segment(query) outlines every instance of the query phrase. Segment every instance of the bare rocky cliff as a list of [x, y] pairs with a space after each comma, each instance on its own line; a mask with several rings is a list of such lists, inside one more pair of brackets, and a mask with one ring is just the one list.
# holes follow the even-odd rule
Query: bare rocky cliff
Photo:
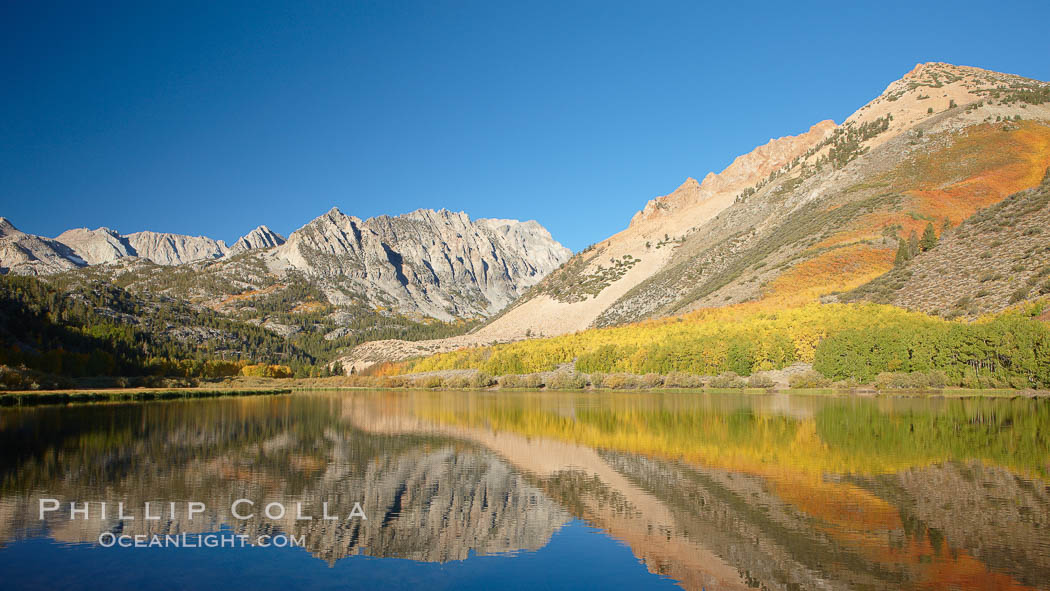
[[45, 275], [70, 270], [86, 264], [84, 260], [79, 257], [67, 246], [57, 241], [21, 232], [6, 218], [0, 217], [0, 273], [8, 273], [26, 275]]
[[260, 225], [249, 233], [242, 237], [230, 247], [228, 254], [237, 254], [246, 251], [256, 249], [263, 249], [275, 247], [285, 243], [286, 239], [281, 235], [265, 225]]
[[92, 230], [85, 228], [71, 229], [59, 235], [55, 240], [67, 246], [89, 265], [99, 264], [130, 256], [136, 256], [136, 252], [129, 242], [127, 238], [108, 228], [102, 228]]
[[486, 316], [496, 313], [569, 258], [572, 252], [556, 242], [544, 228], [534, 221], [471, 219], [465, 214], [446, 211], [419, 210], [397, 217], [383, 216], [362, 220], [333, 209], [291, 234], [286, 243], [265, 255], [272, 269], [295, 270], [320, 279], [332, 290], [339, 286], [361, 293], [375, 305], [387, 303], [403, 311], [446, 320], [459, 317]]
[[175, 265], [198, 260], [213, 259], [219, 258], [225, 255], [229, 249], [223, 241], [218, 241], [202, 236], [195, 237], [175, 234], [144, 231], [127, 235], [128, 242], [139, 256], [163, 265]]
[[[117, 282], [140, 295], [173, 298], [256, 323], [286, 338], [317, 331], [334, 346], [347, 339], [357, 343], [354, 328], [389, 333], [395, 326], [485, 318], [497, 313], [571, 257], [572, 252], [554, 240], [538, 222], [501, 219], [471, 219], [464, 213], [420, 209], [409, 214], [361, 219], [333, 209], [291, 234], [288, 239], [261, 225], [229, 247], [222, 240], [148, 231], [122, 235], [108, 228], [68, 230], [54, 240], [22, 233], [6, 222], [0, 241], [0, 261], [5, 273], [49, 275], [74, 271], [59, 278], [60, 283], [76, 285], [94, 281]], [[320, 320], [304, 313], [326, 313]]]

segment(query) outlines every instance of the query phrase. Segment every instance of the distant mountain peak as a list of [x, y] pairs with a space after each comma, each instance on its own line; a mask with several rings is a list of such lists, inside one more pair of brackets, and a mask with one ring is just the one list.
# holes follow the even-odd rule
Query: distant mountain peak
[[[668, 218], [677, 216], [679, 220], [695, 224], [696, 220], [682, 216], [682, 212], [696, 206], [709, 204], [712, 200], [724, 202], [723, 208], [733, 201], [738, 193], [762, 180], [831, 135], [838, 126], [831, 120], [824, 120], [812, 126], [808, 131], [798, 135], [771, 139], [766, 143], [758, 146], [749, 153], [739, 156], [720, 173], [709, 172], [701, 183], [691, 176], [670, 194], [652, 200], [631, 219], [631, 227], [655, 219], [662, 228], [668, 225]], [[672, 221], [670, 231], [676, 231]]]
[[295, 269], [332, 284], [354, 283], [361, 292], [378, 302], [385, 299], [403, 311], [447, 320], [452, 318], [489, 315], [505, 307], [521, 293], [568, 259], [572, 252], [555, 241], [540, 224], [511, 220], [471, 220], [466, 213], [446, 210], [419, 209], [397, 216], [380, 215], [365, 220], [330, 211], [292, 233], [287, 242], [271, 252], [275, 268]]
[[136, 255], [135, 251], [126, 238], [108, 228], [102, 227], [92, 231], [86, 227], [67, 230], [54, 239], [69, 247], [83, 260], [90, 265], [105, 263], [121, 258]]
[[230, 249], [230, 254], [234, 254], [255, 249], [263, 249], [275, 247], [285, 243], [286, 239], [278, 233], [272, 230], [267, 225], [260, 225], [247, 234], [238, 239]]
[[66, 271], [85, 265], [85, 261], [65, 245], [55, 240], [26, 233], [19, 230], [6, 218], [0, 216], [0, 274], [44, 275]]
[[17, 233], [21, 233], [10, 221], [10, 220], [5, 217], [0, 216], [0, 237], [6, 236], [10, 234]]

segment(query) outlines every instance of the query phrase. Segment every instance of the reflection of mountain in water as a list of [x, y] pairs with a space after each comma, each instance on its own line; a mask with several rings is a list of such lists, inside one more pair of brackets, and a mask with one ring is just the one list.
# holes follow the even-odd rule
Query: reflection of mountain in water
[[358, 490], [370, 519], [343, 521], [333, 526], [288, 524], [291, 532], [307, 535], [307, 548], [317, 556], [333, 561], [362, 549], [371, 556], [392, 556], [422, 561], [466, 560], [470, 551], [485, 554], [538, 549], [546, 545], [554, 531], [567, 522], [567, 514], [501, 461], [484, 452], [446, 447], [431, 452], [418, 450], [399, 456], [381, 457], [362, 475], [322, 484], [308, 496], [319, 498], [355, 497]]
[[962, 548], [992, 569], [1012, 573], [1025, 585], [1050, 586], [1050, 538], [1047, 533], [1050, 522], [1050, 488], [1045, 483], [1023, 479], [1005, 469], [973, 462], [968, 464], [950, 463], [909, 470], [877, 478], [856, 479], [859, 484], [894, 502], [901, 510], [904, 527], [910, 537], [927, 538], [934, 554], [948, 554]]
[[[50, 536], [62, 542], [94, 542], [103, 530], [133, 534], [200, 533], [224, 527], [252, 536], [280, 532], [305, 536], [307, 550], [328, 562], [359, 553], [424, 561], [463, 560], [473, 553], [484, 554], [540, 549], [567, 520], [567, 514], [510, 469], [506, 463], [477, 447], [458, 445], [446, 439], [368, 435], [336, 423], [329, 405], [318, 400], [292, 401], [291, 408], [274, 409], [261, 400], [256, 404], [218, 400], [210, 415], [198, 416], [196, 405], [155, 405], [151, 407], [110, 407], [112, 414], [100, 407], [60, 409], [74, 416], [59, 416], [40, 409], [22, 425], [37, 432], [36, 441], [5, 447], [0, 504], [0, 541], [41, 533], [36, 501], [43, 496], [69, 501], [110, 500], [110, 519], [69, 520], [65, 509], [46, 520]], [[142, 520], [142, 504], [150, 500], [155, 508], [173, 501], [204, 501], [208, 511], [189, 522], [184, 515], [158, 521]], [[241, 522], [230, 515], [230, 502], [240, 497], [254, 500], [256, 518]], [[289, 511], [283, 520], [271, 521], [260, 517], [266, 502], [282, 502]], [[114, 519], [113, 503], [122, 500], [137, 520], [120, 522]], [[312, 521], [295, 521], [295, 502], [302, 501]], [[369, 519], [345, 519], [359, 501]], [[337, 521], [321, 520], [321, 506], [326, 500]]]
[[[94, 541], [102, 530], [130, 533], [209, 532], [224, 526], [249, 536], [281, 532], [304, 536], [308, 551], [330, 563], [354, 553], [442, 562], [480, 554], [540, 549], [569, 518], [581, 518], [626, 544], [650, 571], [671, 577], [687, 589], [1017, 588], [1050, 586], [1050, 548], [1043, 533], [1050, 524], [1050, 492], [1042, 478], [1021, 476], [1047, 458], [1048, 411], [1028, 403], [866, 402], [813, 399], [789, 400], [789, 413], [778, 398], [669, 396], [544, 397], [536, 394], [360, 393], [350, 396], [303, 396], [130, 405], [30, 409], [0, 416], [0, 539], [42, 534], [34, 504], [41, 494], [69, 500], [117, 499], [139, 508], [144, 501], [197, 500], [208, 504], [206, 519], [145, 522], [48, 520], [46, 534], [63, 541]], [[232, 519], [228, 506], [234, 498], [252, 498], [257, 513], [271, 500], [285, 503], [290, 513], [280, 521]], [[368, 520], [320, 521], [323, 501], [342, 518], [360, 501]], [[294, 501], [306, 502], [311, 521], [294, 520]]]
[[[463, 439], [490, 449], [527, 474], [545, 494], [577, 516], [626, 543], [651, 571], [674, 578], [687, 589], [730, 589], [756, 587], [771, 589], [936, 588], [999, 588], [1048, 587], [1050, 547], [1039, 532], [1050, 520], [1047, 486], [1042, 481], [1023, 478], [1005, 468], [956, 459], [869, 477], [838, 476], [809, 466], [846, 465], [894, 466], [943, 453], [941, 443], [953, 443], [941, 435], [926, 435], [923, 446], [910, 447], [908, 439], [898, 439], [897, 423], [943, 426], [949, 432], [972, 428], [965, 408], [953, 405], [926, 409], [904, 400], [905, 413], [883, 415], [868, 405], [829, 401], [815, 413], [766, 420], [728, 404], [713, 413], [696, 403], [645, 397], [617, 400], [584, 398], [574, 412], [566, 412], [564, 399], [505, 397], [458, 402], [438, 394], [419, 395], [398, 407], [358, 405], [348, 416], [355, 424], [380, 426], [383, 432], [424, 433]], [[982, 432], [971, 431], [966, 443], [982, 454], [998, 453], [1008, 463], [1024, 463], [1039, 455], [1044, 412], [1031, 424], [1036, 430], [1013, 433], [993, 427], [985, 446]], [[796, 441], [824, 457], [801, 458], [798, 464], [756, 462], [770, 440], [785, 449]], [[992, 408], [1008, 418], [1026, 406]], [[676, 459], [695, 454], [716, 464]], [[806, 439], [819, 431], [830, 432], [823, 441]], [[1019, 440], [1036, 442], [1036, 447], [1016, 446]], [[631, 446], [645, 446], [645, 455], [630, 451]], [[661, 457], [661, 449], [669, 450], [672, 459]], [[982, 402], [974, 411], [989, 411]], [[868, 426], [877, 426], [869, 441]]]

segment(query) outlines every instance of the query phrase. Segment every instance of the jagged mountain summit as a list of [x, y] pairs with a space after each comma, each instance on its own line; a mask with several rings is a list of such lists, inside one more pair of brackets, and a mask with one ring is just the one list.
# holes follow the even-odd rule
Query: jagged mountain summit
[[[941, 63], [919, 64], [839, 125], [823, 120], [804, 134], [774, 140], [737, 159], [721, 173], [707, 175], [702, 183], [690, 178], [670, 194], [652, 200], [632, 218], [627, 229], [578, 254], [496, 318], [472, 334], [445, 340], [411, 343], [392, 341], [365, 344], [344, 360], [344, 367], [361, 367], [377, 360], [397, 359], [467, 346], [575, 331], [685, 313], [702, 308], [747, 303], [775, 308], [834, 298], [892, 270], [898, 243], [932, 224], [937, 234], [951, 233], [963, 220], [1015, 193], [1038, 186], [1050, 162], [1050, 84], [1013, 75]], [[985, 285], [980, 289], [1002, 294], [1006, 289]]]
[[57, 241], [25, 233], [19, 230], [6, 218], [0, 216], [0, 273], [6, 274], [43, 275], [61, 272], [85, 265], [87, 263], [67, 246]]
[[244, 251], [256, 249], [263, 249], [275, 247], [285, 243], [286, 239], [281, 235], [265, 225], [260, 225], [237, 241], [228, 251], [229, 254], [236, 254]]
[[[333, 209], [285, 237], [261, 225], [230, 246], [211, 238], [147, 232], [122, 235], [108, 228], [68, 230], [55, 239], [31, 236], [10, 228], [0, 239], [4, 264], [13, 273], [46, 275], [66, 272], [61, 281], [119, 280], [132, 291], [177, 298], [231, 315], [254, 320], [286, 337], [312, 330], [325, 330], [329, 340], [351, 335], [345, 324], [377, 312], [422, 321], [427, 318], [448, 321], [488, 317], [500, 311], [573, 255], [536, 222], [499, 219], [470, 219], [465, 213], [422, 209], [400, 216], [380, 216], [364, 220]], [[307, 323], [308, 314], [326, 310], [332, 316], [319, 323]], [[276, 315], [296, 314], [278, 320]]]
[[176, 234], [146, 231], [129, 234], [126, 238], [138, 256], [162, 265], [176, 265], [195, 261], [222, 258], [229, 250], [225, 242], [201, 236], [194, 237]]
[[67, 246], [75, 252], [77, 256], [89, 265], [101, 264], [124, 257], [136, 256], [136, 252], [129, 242], [127, 238], [108, 228], [103, 227], [93, 230], [86, 228], [80, 228], [68, 230], [59, 235], [54, 240]]
[[286, 243], [259, 257], [271, 270], [279, 272], [299, 271], [323, 284], [330, 299], [339, 299], [338, 291], [348, 289], [364, 298], [373, 306], [385, 306], [402, 311], [445, 320], [495, 314], [568, 259], [572, 252], [555, 241], [549, 232], [535, 221], [480, 219], [472, 221], [465, 213], [422, 209], [400, 216], [383, 216], [362, 220], [333, 209], [291, 234]]
[[[0, 236], [0, 266], [4, 273], [42, 275], [52, 274], [84, 266], [105, 264], [127, 257], [137, 257], [161, 265], [178, 265], [203, 260], [215, 259], [255, 248], [269, 248], [283, 243], [283, 237], [262, 225], [241, 238], [232, 249], [222, 241], [200, 236], [195, 237], [177, 234], [146, 231], [123, 235], [109, 228], [101, 227], [96, 229], [78, 228], [68, 230], [53, 239], [27, 234], [16, 229], [5, 219], [5, 229]], [[16, 249], [15, 243], [22, 245]]]

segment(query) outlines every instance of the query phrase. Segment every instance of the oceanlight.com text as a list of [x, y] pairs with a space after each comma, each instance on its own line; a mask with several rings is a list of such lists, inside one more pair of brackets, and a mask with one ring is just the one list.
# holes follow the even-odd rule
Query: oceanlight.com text
[[242, 548], [247, 546], [264, 547], [303, 547], [305, 543], [305, 535], [298, 536], [281, 534], [267, 535], [260, 535], [253, 538], [247, 535], [223, 533], [150, 535], [144, 534], [132, 535], [103, 532], [98, 539], [99, 545], [106, 548], [140, 548], [144, 549], [161, 548]]

